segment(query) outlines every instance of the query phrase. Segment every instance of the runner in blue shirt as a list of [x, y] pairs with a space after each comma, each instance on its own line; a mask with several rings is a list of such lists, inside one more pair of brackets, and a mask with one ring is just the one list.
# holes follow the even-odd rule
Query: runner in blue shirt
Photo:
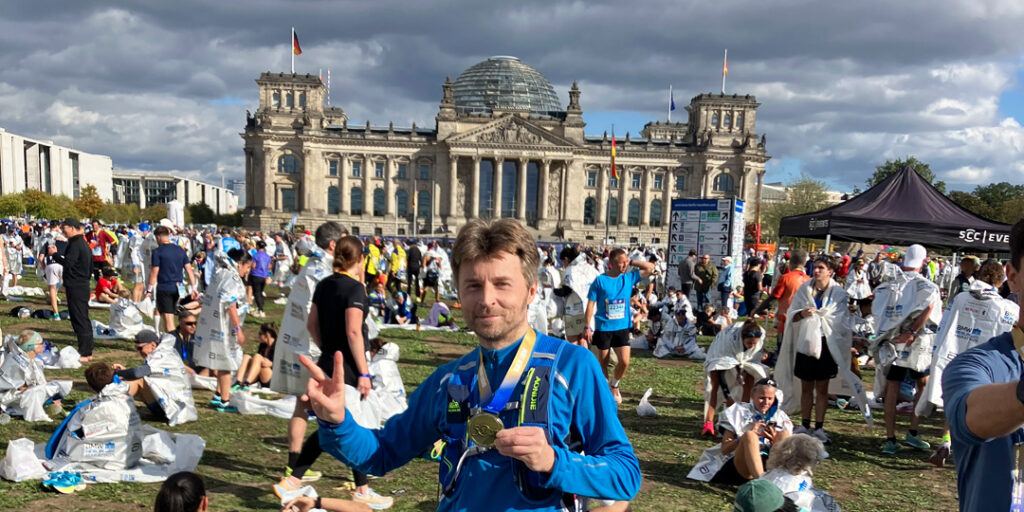
[[[654, 263], [642, 260], [630, 260], [624, 249], [616, 248], [611, 251], [606, 273], [597, 277], [589, 288], [585, 319], [584, 339], [598, 348], [598, 361], [606, 379], [610, 355], [610, 349], [614, 349], [618, 361], [615, 366], [613, 377], [609, 382], [612, 394], [617, 404], [623, 401], [618, 387], [627, 370], [630, 360], [630, 331], [632, 327], [632, 317], [630, 309], [630, 299], [633, 288], [642, 280], [650, 276], [656, 267]], [[630, 264], [638, 269], [628, 273], [626, 271]], [[596, 318], [596, 324], [591, 322]]]
[[332, 379], [303, 355], [300, 360], [312, 373], [306, 394], [320, 424], [319, 435], [323, 449], [357, 470], [380, 476], [430, 451], [441, 460], [438, 469], [443, 491], [438, 511], [559, 511], [574, 508], [576, 499], [588, 497], [622, 501], [633, 499], [640, 486], [639, 463], [621, 425], [612, 396], [603, 385], [598, 368], [582, 347], [537, 333], [528, 325], [527, 307], [536, 292], [538, 257], [535, 241], [517, 220], [499, 219], [489, 221], [472, 220], [459, 231], [451, 261], [466, 323], [479, 339], [481, 347], [433, 372], [410, 396], [408, 410], [389, 419], [381, 429], [370, 430], [359, 425], [346, 407], [343, 365], [338, 354]]
[[[960, 511], [1020, 510], [1024, 497], [1024, 472], [1019, 470], [1024, 462], [1024, 313], [1012, 331], [996, 337], [957, 356], [943, 372], [942, 381], [944, 408], [949, 427], [956, 466]], [[1012, 290], [1024, 290], [1024, 219], [1012, 228], [1010, 236], [1011, 264], [1007, 266], [1006, 276]], [[1019, 299], [1020, 306], [1024, 311], [1024, 299]]]

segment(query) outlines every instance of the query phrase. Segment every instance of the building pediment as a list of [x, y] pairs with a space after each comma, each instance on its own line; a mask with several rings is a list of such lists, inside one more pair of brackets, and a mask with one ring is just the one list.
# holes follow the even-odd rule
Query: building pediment
[[573, 142], [557, 135], [522, 118], [511, 114], [507, 114], [493, 121], [463, 133], [457, 134], [448, 138], [447, 142], [451, 145], [495, 146], [526, 146], [569, 147], [576, 146]]

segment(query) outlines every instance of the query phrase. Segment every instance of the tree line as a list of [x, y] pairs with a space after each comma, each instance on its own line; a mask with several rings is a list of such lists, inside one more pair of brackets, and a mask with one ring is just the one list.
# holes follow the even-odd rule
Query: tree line
[[[167, 216], [166, 204], [155, 204], [143, 209], [136, 204], [120, 204], [102, 200], [95, 186], [87, 185], [81, 189], [79, 199], [72, 199], [64, 195], [53, 195], [37, 190], [26, 190], [20, 193], [0, 196], [0, 217], [6, 218], [27, 216], [38, 219], [60, 219], [68, 217], [98, 219], [106, 223], [129, 223], [136, 224], [142, 221], [154, 223]], [[234, 227], [241, 227], [242, 217], [240, 211], [233, 214], [217, 214], [204, 203], [192, 203], [184, 208], [185, 223], [212, 224]]]

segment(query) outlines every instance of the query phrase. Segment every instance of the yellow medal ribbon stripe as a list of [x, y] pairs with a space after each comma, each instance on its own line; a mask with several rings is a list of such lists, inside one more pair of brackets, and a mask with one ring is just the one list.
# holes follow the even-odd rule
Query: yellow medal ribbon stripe
[[[514, 387], [524, 372], [532, 354], [533, 348], [536, 342], [536, 333], [531, 327], [525, 335], [510, 367], [501, 383], [501, 387]], [[490, 384], [484, 368], [483, 350], [481, 347], [480, 351], [478, 369], [478, 385], [479, 403], [482, 408], [492, 398], [492, 394]]]

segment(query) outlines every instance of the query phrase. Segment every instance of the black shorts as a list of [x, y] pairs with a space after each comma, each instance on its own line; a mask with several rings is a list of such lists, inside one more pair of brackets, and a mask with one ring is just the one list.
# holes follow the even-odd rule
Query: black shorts
[[[738, 473], [735, 464], [735, 457], [728, 460], [710, 480], [711, 483], [717, 483], [738, 486], [750, 481]], [[762, 453], [761, 455], [763, 467], [766, 467], [768, 456]]]
[[435, 272], [428, 271], [425, 275], [423, 279], [423, 283], [424, 287], [437, 287], [439, 282], [439, 274]]
[[593, 333], [593, 345], [601, 350], [607, 350], [614, 347], [618, 347], [629, 346], [630, 333], [629, 329], [614, 331], [597, 331]]
[[838, 366], [831, 354], [824, 338], [822, 340], [822, 351], [818, 360], [812, 357], [801, 353], [797, 353], [794, 362], [794, 375], [798, 378], [805, 381], [827, 381], [835, 378], [838, 374]]
[[176, 314], [179, 299], [179, 295], [178, 291], [163, 291], [157, 290], [155, 299], [157, 311], [162, 314]]
[[927, 373], [916, 371], [908, 368], [892, 365], [886, 375], [886, 380], [891, 381], [902, 382], [908, 374], [913, 380], [917, 381], [927, 376]]

